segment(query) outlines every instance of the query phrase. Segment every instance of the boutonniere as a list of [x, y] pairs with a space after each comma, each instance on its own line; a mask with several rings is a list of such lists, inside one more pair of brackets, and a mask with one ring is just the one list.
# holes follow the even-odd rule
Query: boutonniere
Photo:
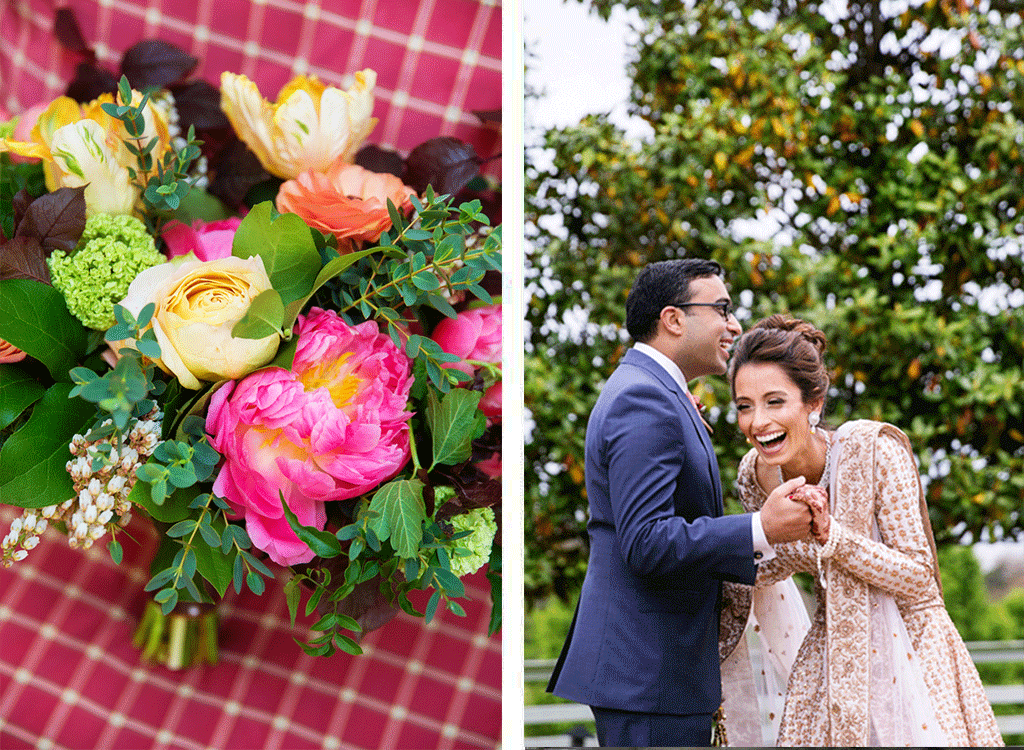
[[713, 434], [713, 429], [706, 419], [704, 413], [707, 407], [691, 392], [687, 390], [687, 396], [697, 411], [702, 422], [710, 434]]

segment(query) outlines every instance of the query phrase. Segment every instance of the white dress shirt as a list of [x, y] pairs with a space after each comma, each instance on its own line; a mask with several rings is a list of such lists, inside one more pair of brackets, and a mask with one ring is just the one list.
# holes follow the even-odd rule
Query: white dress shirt
[[[648, 344], [639, 342], [634, 344], [634, 349], [654, 359], [681, 387], [684, 393], [689, 397], [690, 391], [686, 380], [679, 366], [666, 355]], [[751, 516], [751, 525], [754, 556], [756, 563], [769, 560], [776, 556], [773, 548], [767, 541], [760, 518], [760, 511], [755, 511]]]

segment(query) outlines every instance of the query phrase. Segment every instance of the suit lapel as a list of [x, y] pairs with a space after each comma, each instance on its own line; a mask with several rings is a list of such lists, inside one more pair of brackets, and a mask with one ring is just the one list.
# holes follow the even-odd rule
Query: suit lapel
[[684, 412], [692, 424], [705, 450], [712, 479], [715, 504], [718, 514], [722, 514], [724, 510], [719, 469], [715, 452], [702, 417], [680, 386], [664, 368], [644, 353], [631, 349], [626, 352], [623, 362], [637, 365], [651, 373], [669, 390], [678, 398]]

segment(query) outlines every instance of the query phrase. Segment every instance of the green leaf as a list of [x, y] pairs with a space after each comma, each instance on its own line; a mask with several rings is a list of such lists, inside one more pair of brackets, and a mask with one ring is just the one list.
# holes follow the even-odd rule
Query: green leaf
[[254, 594], [261, 595], [265, 590], [265, 583], [261, 577], [254, 571], [250, 571], [247, 575], [245, 580], [248, 587]]
[[309, 294], [321, 267], [320, 256], [308, 227], [297, 214], [286, 213], [272, 220], [272, 203], [267, 201], [254, 206], [242, 221], [234, 237], [232, 252], [234, 256], [244, 258], [259, 255], [263, 260], [265, 269], [275, 290], [279, 292], [282, 302], [286, 305]]
[[[237, 553], [225, 555], [219, 547], [198, 544], [193, 547], [195, 554], [198, 573], [217, 590], [219, 595], [223, 597], [232, 581], [233, 566]], [[214, 529], [222, 529], [226, 524], [222, 515], [218, 515], [213, 522]], [[201, 534], [205, 526], [201, 524], [200, 529]], [[204, 534], [204, 541], [210, 542]]]
[[[129, 495], [129, 499], [132, 504], [139, 505], [145, 509], [149, 515], [159, 521], [173, 524], [189, 516], [189, 505], [200, 493], [200, 487], [195, 485], [190, 487], [176, 490], [159, 505], [154, 502], [150, 490], [150, 485], [140, 477]], [[137, 471], [137, 476], [144, 470], [148, 470], [147, 476], [162, 469], [156, 463], [148, 463]]]
[[107, 546], [107, 547], [112, 559], [115, 564], [120, 565], [123, 559], [123, 547], [115, 540], [110, 541]]
[[502, 558], [501, 547], [496, 544], [492, 546], [486, 577], [491, 585], [491, 613], [488, 630], [488, 636], [493, 635], [501, 629], [502, 623], [502, 579], [501, 572]]
[[307, 602], [305, 609], [305, 614], [308, 618], [316, 608], [323, 596], [323, 595], [326, 590], [323, 586], [318, 586], [313, 592]]
[[402, 215], [398, 212], [397, 208], [389, 197], [387, 200], [387, 208], [389, 215], [389, 217], [395, 230], [400, 232], [405, 227]]
[[293, 577], [285, 583], [284, 590], [286, 601], [290, 616], [291, 627], [295, 626], [298, 607], [301, 597], [301, 587], [298, 577]]
[[461, 580], [450, 571], [443, 568], [434, 568], [433, 571], [435, 576], [447, 595], [455, 597], [460, 597], [465, 595], [465, 590], [464, 585]]
[[435, 590], [429, 600], [424, 613], [426, 623], [429, 624], [435, 615], [441, 595], [440, 591]]
[[8, 364], [0, 364], [0, 429], [5, 428], [16, 420], [28, 407], [42, 398], [46, 391], [44, 386], [26, 374], [18, 367]]
[[161, 588], [173, 578], [174, 572], [171, 568], [167, 568], [154, 575], [144, 588], [145, 591], [150, 591]]
[[352, 655], [359, 655], [363, 653], [363, 651], [359, 645], [350, 637], [339, 634], [335, 634], [332, 642], [341, 650]]
[[485, 418], [478, 408], [482, 393], [459, 388], [450, 390], [438, 403], [436, 394], [431, 390], [427, 411], [427, 419], [432, 436], [433, 458], [432, 469], [439, 464], [454, 465], [468, 460], [471, 456], [471, 442]]
[[361, 259], [374, 253], [376, 249], [372, 248], [367, 250], [349, 253], [333, 258], [322, 267], [316, 277], [310, 290], [301, 298], [289, 303], [286, 307], [282, 325], [283, 330], [290, 331], [300, 313], [314, 293], [330, 280], [340, 275]]
[[244, 577], [244, 565], [242, 555], [236, 555], [233, 565], [232, 572], [232, 583], [236, 594], [241, 593]]
[[283, 494], [279, 492], [283, 509], [289, 524], [300, 540], [308, 546], [318, 557], [331, 558], [340, 555], [342, 551], [341, 545], [333, 534], [300, 524], [296, 516], [286, 504]]
[[176, 465], [169, 467], [169, 476], [170, 482], [174, 487], [179, 488], [190, 487], [198, 481], [194, 470], [191, 464], [181, 466]]
[[49, 388], [37, 403], [29, 420], [6, 440], [0, 452], [0, 496], [5, 504], [26, 508], [37, 508], [65, 501], [75, 495], [71, 479], [65, 464], [72, 458], [68, 446], [74, 434], [83, 432], [95, 416], [95, 406], [81, 399], [68, 399], [73, 386], [69, 383], [57, 383]]
[[63, 297], [57, 289], [41, 282], [21, 279], [0, 279], [0, 337], [43, 363], [56, 381], [68, 380], [68, 373], [84, 355], [88, 344], [86, 329], [68, 310]]
[[418, 480], [396, 480], [384, 485], [374, 494], [369, 508], [380, 513], [381, 517], [371, 523], [371, 527], [381, 541], [385, 541], [390, 537], [392, 545], [400, 557], [407, 558], [415, 556], [422, 538], [422, 526], [427, 517], [423, 495], [424, 483]]
[[219, 549], [221, 544], [221, 539], [219, 534], [212, 526], [207, 523], [200, 523], [198, 528], [201, 536], [209, 547]]
[[280, 294], [274, 289], [269, 289], [256, 296], [252, 301], [249, 308], [245, 314], [234, 326], [231, 333], [233, 337], [248, 339], [260, 339], [276, 334], [281, 335], [285, 313], [285, 308]]
[[197, 523], [194, 519], [185, 519], [173, 525], [165, 532], [168, 537], [175, 538], [183, 537], [190, 534], [195, 530]]

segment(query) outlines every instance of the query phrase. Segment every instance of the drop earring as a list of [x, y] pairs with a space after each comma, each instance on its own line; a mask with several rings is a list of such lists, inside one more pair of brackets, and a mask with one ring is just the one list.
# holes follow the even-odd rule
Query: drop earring
[[818, 412], [813, 412], [808, 415], [808, 421], [811, 428], [816, 428], [820, 421], [820, 416]]

